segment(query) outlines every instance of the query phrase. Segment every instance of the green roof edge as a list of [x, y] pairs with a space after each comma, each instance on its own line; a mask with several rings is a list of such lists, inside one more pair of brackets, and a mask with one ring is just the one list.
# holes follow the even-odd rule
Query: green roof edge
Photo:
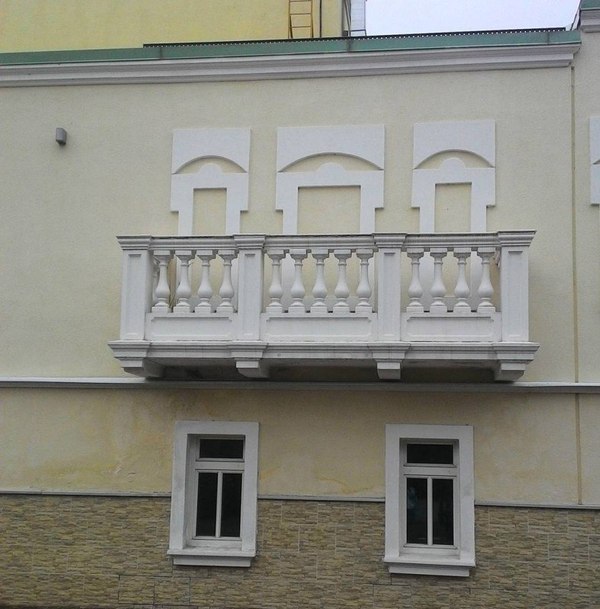
[[0, 65], [76, 63], [163, 60], [264, 56], [325, 53], [431, 50], [462, 48], [555, 45], [581, 43], [581, 38], [579, 30], [565, 30], [531, 31], [488, 32], [344, 38], [329, 38], [305, 40], [287, 40], [175, 44], [156, 45], [134, 48], [17, 52], [13, 53], [0, 53]]
[[582, 0], [581, 4], [580, 5], [580, 10], [587, 10], [600, 9], [600, 0]]

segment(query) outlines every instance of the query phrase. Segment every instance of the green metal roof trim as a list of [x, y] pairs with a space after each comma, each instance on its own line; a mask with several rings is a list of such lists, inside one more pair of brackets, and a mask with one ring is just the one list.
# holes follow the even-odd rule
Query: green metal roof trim
[[600, 0], [582, 0], [580, 7], [580, 10], [584, 10], [589, 9], [587, 10], [596, 9], [600, 9]]
[[0, 65], [75, 63], [190, 59], [332, 53], [392, 51], [433, 50], [458, 48], [536, 46], [581, 43], [580, 31], [550, 30], [520, 30], [514, 31], [385, 36], [375, 37], [333, 38], [302, 40], [288, 40], [150, 45], [138, 48], [0, 53]]

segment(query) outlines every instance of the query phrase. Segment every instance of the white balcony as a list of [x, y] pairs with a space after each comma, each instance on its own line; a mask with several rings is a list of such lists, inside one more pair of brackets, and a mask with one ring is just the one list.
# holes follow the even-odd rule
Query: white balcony
[[496, 381], [519, 379], [538, 348], [528, 337], [528, 249], [534, 234], [531, 230], [478, 234], [403, 234], [290, 236], [238, 235], [223, 237], [119, 237], [124, 256], [120, 339], [109, 344], [126, 371], [148, 377], [183, 374], [207, 378], [218, 378], [234, 370], [248, 377], [268, 377], [271, 372], [294, 367], [309, 381], [311, 369], [316, 367], [373, 368], [382, 379], [399, 379], [402, 368], [463, 367], [492, 370]]

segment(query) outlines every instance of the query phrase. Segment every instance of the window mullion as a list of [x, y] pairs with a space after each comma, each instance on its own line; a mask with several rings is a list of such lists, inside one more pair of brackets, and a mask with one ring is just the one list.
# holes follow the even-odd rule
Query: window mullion
[[215, 529], [216, 529], [215, 533], [217, 538], [221, 537], [221, 525], [222, 503], [222, 493], [223, 475], [223, 471], [218, 471], [217, 488], [216, 514], [216, 522]]
[[427, 477], [427, 545], [432, 547], [433, 543], [433, 493], [432, 488], [433, 486], [431, 477]]

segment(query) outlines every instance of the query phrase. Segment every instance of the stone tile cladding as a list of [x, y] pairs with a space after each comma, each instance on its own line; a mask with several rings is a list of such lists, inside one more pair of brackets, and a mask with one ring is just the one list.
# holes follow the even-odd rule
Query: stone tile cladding
[[476, 508], [477, 567], [469, 579], [416, 576], [390, 576], [381, 560], [384, 546], [384, 507], [382, 503], [259, 500], [259, 528], [258, 555], [250, 569], [173, 567], [165, 552], [168, 544], [169, 500], [164, 498], [126, 498], [0, 495], [0, 607], [171, 609], [456, 609], [487, 608], [518, 609], [600, 609], [600, 511], [480, 507]]

